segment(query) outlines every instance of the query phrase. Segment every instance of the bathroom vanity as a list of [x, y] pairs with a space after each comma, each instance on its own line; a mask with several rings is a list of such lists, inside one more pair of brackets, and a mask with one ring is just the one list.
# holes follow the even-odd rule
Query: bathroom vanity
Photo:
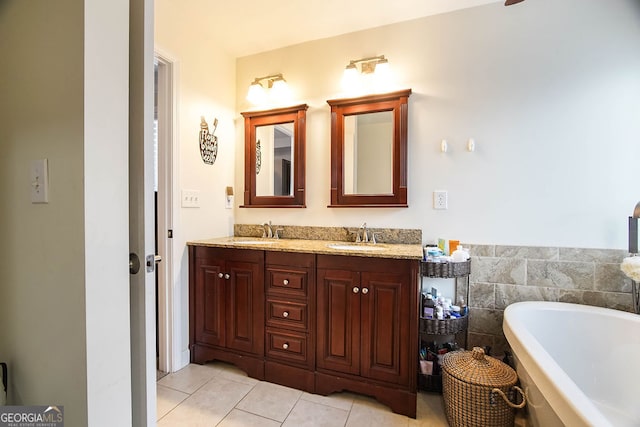
[[290, 240], [226, 238], [189, 242], [190, 296], [190, 341], [191, 361], [197, 363], [219, 360], [234, 364], [255, 378], [323, 395], [345, 390], [372, 396], [398, 413], [415, 418], [418, 341], [418, 282], [422, 249], [420, 244], [408, 245], [397, 244], [357, 245], [319, 240]]

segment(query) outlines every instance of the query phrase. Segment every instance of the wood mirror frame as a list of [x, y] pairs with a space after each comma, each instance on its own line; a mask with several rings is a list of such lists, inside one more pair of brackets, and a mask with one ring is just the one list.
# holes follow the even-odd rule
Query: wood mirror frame
[[[356, 98], [330, 100], [326, 101], [331, 107], [331, 203], [328, 207], [408, 207], [407, 200], [407, 138], [408, 116], [408, 99], [411, 93], [411, 89], [407, 89], [390, 93], [364, 96]], [[392, 145], [392, 177], [391, 194], [346, 194], [344, 186], [344, 129], [346, 116], [378, 112], [391, 111], [393, 116]]]
[[[305, 142], [306, 116], [307, 104], [302, 104], [294, 106], [269, 110], [245, 112], [241, 113], [245, 120], [245, 163], [244, 168], [245, 172], [244, 205], [239, 206], [244, 208], [261, 207], [294, 207], [305, 208]], [[292, 194], [283, 196], [267, 195], [257, 195], [256, 190], [257, 175], [256, 170], [256, 128], [260, 126], [276, 125], [286, 123], [293, 123], [293, 170], [290, 175], [293, 180]]]

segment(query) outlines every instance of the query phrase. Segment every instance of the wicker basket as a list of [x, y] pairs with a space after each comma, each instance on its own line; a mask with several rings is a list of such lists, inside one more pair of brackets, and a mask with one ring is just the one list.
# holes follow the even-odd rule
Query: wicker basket
[[486, 357], [482, 348], [474, 346], [473, 351], [459, 351], [448, 353], [443, 357], [442, 367], [443, 375], [443, 394], [447, 419], [451, 427], [495, 427], [514, 426], [515, 409], [524, 407], [525, 399], [523, 391], [515, 385], [517, 381], [517, 374], [513, 369], [504, 363], [491, 357]]
[[426, 334], [443, 335], [452, 335], [462, 331], [466, 330], [468, 323], [468, 316], [465, 315], [459, 318], [439, 319], [420, 318], [420, 333]]
[[436, 278], [450, 278], [466, 276], [470, 273], [470, 267], [471, 261], [469, 260], [462, 262], [439, 262], [423, 261], [421, 264], [421, 274], [424, 276]]

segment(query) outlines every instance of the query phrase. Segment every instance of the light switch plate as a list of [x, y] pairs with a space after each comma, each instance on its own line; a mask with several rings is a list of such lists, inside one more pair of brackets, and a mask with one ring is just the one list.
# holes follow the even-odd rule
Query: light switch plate
[[35, 204], [48, 203], [48, 159], [39, 159], [31, 161], [30, 170], [30, 184], [31, 190], [30, 192], [31, 202]]
[[181, 200], [182, 200], [181, 206], [184, 208], [200, 208], [200, 190], [182, 190], [182, 196]]

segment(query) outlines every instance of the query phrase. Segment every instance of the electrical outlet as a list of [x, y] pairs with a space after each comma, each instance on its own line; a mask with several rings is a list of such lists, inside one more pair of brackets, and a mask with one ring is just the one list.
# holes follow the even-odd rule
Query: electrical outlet
[[200, 208], [200, 203], [199, 197], [201, 192], [197, 190], [182, 190], [182, 199], [181, 197], [182, 202], [181, 204], [183, 208]]
[[446, 190], [437, 190], [433, 192], [433, 208], [435, 209], [439, 209], [444, 210], [448, 209], [448, 194]]

